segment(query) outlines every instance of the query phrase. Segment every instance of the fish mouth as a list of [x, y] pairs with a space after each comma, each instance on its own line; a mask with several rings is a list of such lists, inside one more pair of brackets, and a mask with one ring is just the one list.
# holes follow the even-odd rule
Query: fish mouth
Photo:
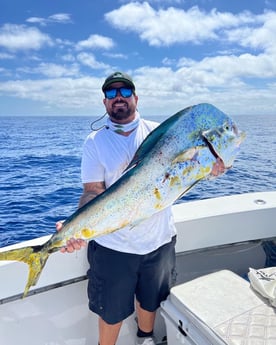
[[222, 160], [221, 158], [216, 151], [213, 146], [209, 141], [204, 135], [204, 133], [202, 134], [203, 136], [203, 138], [208, 148], [212, 154], [216, 159], [218, 159]]
[[214, 164], [211, 172], [211, 176], [218, 176], [224, 173], [232, 167], [233, 166], [226, 167], [228, 166], [225, 166], [223, 159], [222, 159], [207, 138], [206, 138], [203, 133], [203, 139], [211, 153], [213, 155], [216, 160]]
[[[225, 123], [222, 127], [210, 130], [205, 131], [201, 132], [203, 140], [213, 156], [216, 160], [214, 164], [213, 170], [218, 174], [223, 173], [232, 168], [234, 158], [239, 151], [240, 146], [246, 137], [246, 133], [238, 130], [235, 124], [229, 126], [229, 123]], [[219, 154], [217, 147], [221, 147], [222, 155]], [[229, 145], [226, 145], [227, 141], [229, 141]]]
[[210, 175], [216, 177], [223, 174], [232, 167], [226, 167], [223, 161], [219, 156], [218, 158], [217, 156], [216, 161], [213, 166]]

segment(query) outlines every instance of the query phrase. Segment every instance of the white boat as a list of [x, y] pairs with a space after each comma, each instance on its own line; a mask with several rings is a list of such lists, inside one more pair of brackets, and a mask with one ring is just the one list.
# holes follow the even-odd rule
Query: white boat
[[[28, 297], [21, 299], [27, 279], [28, 268], [26, 264], [15, 262], [0, 262], [0, 345], [93, 345], [98, 343], [97, 316], [89, 311], [86, 290], [87, 283], [86, 276], [87, 265], [86, 258], [86, 248], [72, 254], [55, 253], [51, 255], [42, 273], [36, 286], [31, 289]], [[172, 207], [178, 232], [177, 245], [177, 267], [178, 275], [176, 292], [189, 282], [197, 282], [196, 277], [215, 277], [210, 273], [230, 271], [241, 277], [246, 277], [249, 267], [260, 268], [265, 266], [266, 256], [262, 246], [264, 241], [276, 239], [276, 191], [242, 194], [176, 204]], [[194, 326], [191, 320], [188, 327], [182, 324], [186, 321], [180, 314], [181, 310], [174, 309], [172, 293], [158, 313], [155, 329], [158, 344], [166, 344], [166, 336], [169, 345], [182, 344], [228, 344], [222, 340], [206, 340], [213, 330], [205, 324], [206, 338], [199, 334], [198, 341], [186, 335]], [[135, 313], [124, 322], [117, 345], [134, 345], [136, 329]], [[16, 247], [43, 243], [49, 238], [47, 236], [0, 249], [5, 250]], [[239, 298], [239, 284], [234, 283], [231, 307], [236, 304], [240, 304]], [[270, 345], [276, 338], [276, 316], [274, 308], [270, 307], [275, 318], [272, 323]], [[216, 296], [225, 294], [224, 280], [215, 286]], [[245, 291], [247, 288], [253, 293], [245, 279], [239, 278], [245, 282]], [[204, 285], [206, 294], [207, 299], [208, 286]]]

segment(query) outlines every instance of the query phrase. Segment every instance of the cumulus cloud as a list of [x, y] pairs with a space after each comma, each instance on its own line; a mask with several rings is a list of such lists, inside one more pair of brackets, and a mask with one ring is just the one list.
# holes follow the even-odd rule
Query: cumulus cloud
[[80, 63], [93, 69], [106, 69], [110, 67], [108, 65], [101, 62], [98, 62], [93, 54], [83, 52], [77, 55], [77, 58]]
[[218, 39], [218, 36], [222, 34], [222, 30], [228, 28], [234, 28], [240, 25], [252, 23], [255, 20], [249, 12], [244, 12], [237, 15], [225, 12], [223, 13], [219, 12], [215, 9], [209, 12], [202, 11], [196, 5], [186, 11], [182, 9], [172, 7], [157, 10], [152, 7], [147, 2], [141, 3], [134, 2], [124, 5], [117, 9], [106, 14], [105, 18], [110, 24], [118, 29], [136, 32], [139, 34], [141, 39], [146, 41], [153, 46], [162, 46], [188, 42], [199, 43], [208, 39]]
[[233, 55], [223, 56], [207, 57], [199, 61], [196, 61], [191, 59], [181, 58], [178, 62], [177, 66], [178, 70], [183, 70], [185, 77], [192, 81], [193, 84], [199, 83], [208, 87], [224, 87], [227, 89], [233, 86], [244, 85], [248, 80], [256, 78], [263, 79], [276, 77], [276, 62], [275, 57], [267, 54], [260, 54], [256, 56], [248, 53], [237, 56]]
[[[276, 12], [268, 11], [258, 15], [247, 12], [236, 13], [220, 12], [215, 9], [207, 12], [195, 7], [185, 10], [175, 7], [166, 7], [158, 0], [146, 1], [122, 1], [124, 5], [106, 14], [105, 19], [112, 27], [115, 38], [118, 32], [124, 30], [127, 36], [132, 31], [131, 37], [138, 36], [142, 41], [142, 48], [129, 44], [124, 51], [123, 41], [116, 41], [100, 34], [92, 34], [85, 39], [75, 43], [65, 39], [53, 39], [36, 28], [32, 28], [22, 25], [7, 24], [0, 28], [0, 47], [4, 48], [0, 58], [14, 64], [13, 58], [19, 50], [38, 50], [47, 46], [58, 47], [55, 56], [50, 52], [44, 62], [42, 52], [28, 55], [28, 60], [37, 56], [37, 62], [32, 61], [30, 67], [18, 67], [13, 70], [9, 68], [0, 71], [14, 77], [15, 70], [19, 80], [0, 83], [0, 94], [9, 96], [40, 101], [64, 107], [83, 109], [88, 106], [98, 111], [102, 105], [100, 89], [104, 78], [84, 77], [88, 70], [88, 75], [103, 76], [115, 69], [115, 65], [110, 65], [105, 62], [116, 59], [116, 68], [132, 68], [129, 72], [134, 78], [139, 97], [139, 109], [144, 114], [170, 114], [185, 106], [207, 101], [221, 107], [230, 113], [259, 113], [261, 105], [271, 112], [275, 109], [276, 75]], [[57, 13], [47, 18], [29, 18], [27, 22], [46, 25], [52, 22], [65, 23], [72, 19]], [[143, 53], [156, 54], [159, 60], [146, 62]], [[36, 80], [22, 80], [28, 75], [36, 74]], [[193, 53], [189, 55], [185, 49], [177, 49], [181, 46], [188, 47]], [[161, 47], [176, 47], [172, 55], [169, 49]], [[207, 48], [203, 54], [200, 48], [204, 43]], [[201, 53], [195, 56], [193, 49]], [[157, 8], [159, 1], [163, 8]], [[155, 8], [149, 4], [155, 3]], [[135, 59], [130, 58], [136, 54]]]
[[[224, 110], [230, 114], [254, 114], [263, 113], [266, 111], [271, 113], [275, 106], [275, 101], [276, 83], [260, 86], [256, 88], [249, 84], [243, 82], [236, 76], [228, 77], [228, 84], [226, 77], [222, 76], [218, 73], [210, 73], [208, 70], [198, 69], [195, 64], [194, 68], [181, 68], [174, 70], [169, 67], [158, 68], [154, 67], [143, 67], [136, 70], [133, 74], [139, 98], [139, 110], [143, 113], [161, 115], [169, 115], [174, 113], [185, 107], [202, 102], [208, 102], [213, 104]], [[227, 70], [229, 66], [225, 66]]]
[[61, 65], [53, 63], [40, 63], [37, 67], [33, 68], [26, 67], [22, 68], [19, 68], [17, 71], [22, 73], [35, 74], [43, 75], [50, 78], [58, 78], [70, 76], [78, 76], [79, 74], [79, 68], [77, 64], [65, 65]]
[[51, 38], [46, 34], [42, 33], [41, 31], [34, 27], [26, 27], [25, 25], [5, 24], [0, 29], [0, 46], [12, 51], [23, 50], [38, 50], [45, 46], [49, 46], [53, 45]]
[[112, 39], [111, 38], [95, 34], [88, 36], [88, 39], [80, 41], [77, 43], [76, 48], [77, 50], [90, 49], [97, 49], [99, 48], [107, 50], [114, 47], [114, 43]]
[[[276, 87], [269, 84], [269, 80], [276, 77], [276, 12], [269, 11], [256, 15], [247, 11], [236, 14], [224, 12], [219, 12], [215, 9], [208, 12], [201, 10], [197, 7], [193, 7], [185, 11], [179, 8], [155, 9], [147, 3], [132, 2], [106, 14], [105, 18], [110, 25], [120, 30], [129, 30], [139, 35], [142, 40], [153, 46], [159, 47], [187, 43], [197, 45], [208, 42], [215, 42], [217, 48], [223, 47], [224, 51], [213, 51], [211, 56], [194, 59], [188, 58], [185, 54], [177, 60], [176, 58], [164, 57], [162, 61], [163, 67], [142, 67], [133, 73], [138, 82], [138, 90], [141, 90], [142, 95], [140, 99], [153, 108], [173, 108], [175, 104], [187, 99], [188, 103], [208, 100], [233, 105], [238, 98], [242, 108], [247, 100], [266, 99], [267, 105], [275, 103], [273, 93]], [[263, 88], [259, 88], [261, 79]], [[250, 111], [254, 112], [253, 106]]]
[[42, 102], [54, 107], [80, 109], [90, 107], [101, 110], [102, 106], [102, 95], [100, 91], [100, 86], [102, 82], [99, 79], [91, 77], [76, 78], [78, 79], [68, 78], [62, 78], [39, 80], [27, 80], [9, 81], [5, 83], [0, 83], [0, 93], [10, 94], [21, 99], [27, 99]]
[[276, 34], [275, 36], [276, 28], [276, 12], [271, 12], [269, 11], [261, 15], [255, 16], [255, 24], [251, 26], [241, 27], [231, 30], [226, 30], [225, 33], [228, 41], [236, 43], [244, 47], [265, 50], [275, 52], [276, 46]]

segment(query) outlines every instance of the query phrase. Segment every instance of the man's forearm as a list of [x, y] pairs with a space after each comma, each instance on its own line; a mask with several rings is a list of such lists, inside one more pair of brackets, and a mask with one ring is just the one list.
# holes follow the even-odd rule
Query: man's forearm
[[89, 191], [87, 192], [83, 192], [83, 193], [80, 198], [78, 208], [80, 208], [93, 199], [99, 194], [93, 191]]

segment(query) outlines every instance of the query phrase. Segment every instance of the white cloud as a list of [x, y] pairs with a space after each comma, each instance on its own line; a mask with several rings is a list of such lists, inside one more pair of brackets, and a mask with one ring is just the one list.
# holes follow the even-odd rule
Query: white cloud
[[214, 74], [195, 68], [181, 68], [175, 71], [168, 67], [158, 68], [144, 67], [132, 72], [139, 97], [139, 102], [138, 106], [142, 114], [170, 115], [185, 107], [203, 102], [212, 103], [230, 114], [244, 114], [273, 113], [275, 106], [275, 101], [276, 83], [260, 87], [253, 87], [244, 83], [237, 78], [228, 79], [228, 84], [223, 82], [224, 78], [219, 73]]
[[85, 77], [76, 79], [68, 78], [60, 78], [44, 80], [34, 80], [14, 81], [4, 82], [0, 83], [0, 94], [8, 94], [18, 98], [36, 101], [47, 104], [51, 106], [66, 109], [85, 109], [92, 108], [97, 110], [95, 111], [102, 111], [103, 107], [102, 102], [102, 94], [100, 88], [102, 81], [96, 78], [88, 77]]
[[97, 49], [99, 48], [107, 50], [114, 47], [114, 43], [112, 39], [111, 38], [95, 34], [88, 36], [88, 39], [80, 41], [77, 43], [76, 48], [77, 50], [90, 49]]
[[47, 19], [40, 17], [31, 17], [27, 19], [26, 22], [33, 24], [39, 24], [43, 26], [45, 26], [47, 23]]
[[117, 9], [110, 12], [105, 15], [105, 19], [112, 25], [118, 29], [132, 31], [138, 33], [141, 39], [147, 41], [149, 45], [156, 46], [170, 45], [182, 42], [188, 42], [199, 43], [205, 40], [216, 39], [222, 34], [222, 30], [229, 28], [234, 28], [240, 25], [249, 24], [254, 22], [254, 16], [248, 12], [244, 12], [237, 15], [225, 12], [223, 13], [219, 12], [215, 9], [208, 13], [199, 9], [197, 6], [191, 8], [186, 11], [182, 9], [172, 7], [156, 10], [146, 2], [140, 4], [136, 2], [124, 5]]
[[[236, 75], [232, 68], [235, 61], [205, 59], [193, 65], [189, 60], [186, 66], [174, 70], [170, 67], [143, 67], [128, 72], [133, 76], [136, 86], [139, 99], [138, 107], [142, 115], [170, 115], [187, 106], [203, 102], [212, 103], [230, 114], [245, 114], [272, 113], [275, 106], [276, 82], [260, 87], [255, 87], [242, 81], [238, 76], [238, 60], [236, 64]], [[17, 98], [39, 101], [50, 106], [58, 106], [63, 113], [65, 109], [74, 109], [81, 113], [89, 113], [92, 108], [95, 115], [103, 111], [101, 87], [104, 78], [80, 77], [54, 77], [44, 80], [21, 80], [4, 82], [0, 83], [0, 94]], [[62, 74], [57, 66], [42, 65], [45, 74], [47, 68], [51, 70], [52, 76]], [[212, 70], [216, 64], [219, 68], [216, 74]], [[224, 65], [225, 71], [221, 70]]]
[[80, 63], [93, 69], [106, 69], [110, 67], [108, 65], [101, 62], [98, 62], [93, 54], [90, 54], [83, 52], [79, 54], [78, 53], [77, 58]]
[[46, 45], [50, 46], [54, 44], [51, 39], [48, 35], [44, 34], [36, 28], [32, 27], [26, 27], [25, 25], [5, 24], [0, 29], [0, 46], [12, 51], [23, 50], [37, 50], [41, 49], [41, 48]]
[[49, 21], [53, 22], [62, 23], [70, 23], [72, 22], [71, 17], [71, 15], [67, 13], [58, 13], [53, 15], [52, 15], [48, 17]]
[[0, 61], [1, 59], [5, 60], [8, 59], [6, 60], [13, 59], [15, 58], [15, 56], [9, 53], [0, 53]]
[[[263, 79], [276, 77], [276, 60], [274, 57], [267, 54], [254, 55], [246, 53], [239, 56], [229, 55], [231, 56], [225, 56], [207, 57], [198, 62], [193, 60], [184, 58], [179, 60], [178, 65], [180, 69], [185, 70], [186, 76], [202, 75], [202, 78], [197, 81], [204, 85], [211, 86], [222, 86], [229, 88], [233, 82], [236, 86], [238, 79], [240, 84], [245, 84], [244, 80], [247, 78], [256, 78]], [[193, 82], [197, 82], [194, 79]]]
[[71, 16], [70, 14], [66, 13], [56, 13], [58, 14], [54, 14], [46, 18], [40, 17], [31, 17], [26, 20], [26, 22], [34, 24], [40, 24], [41, 26], [45, 26], [50, 23], [56, 23], [65, 24], [72, 23]]
[[258, 49], [275, 52], [276, 46], [276, 12], [267, 12], [262, 15], [255, 16], [255, 25], [251, 27], [240, 27], [230, 31], [226, 31], [227, 39], [231, 42], [237, 43], [241, 46], [249, 48]]
[[60, 48], [64, 48], [68, 47], [70, 48], [74, 46], [74, 43], [72, 41], [65, 39], [56, 38], [55, 41], [57, 47]]
[[118, 53], [103, 53], [104, 56], [106, 56], [110, 58], [121, 59], [126, 59], [124, 60], [128, 59], [128, 56], [124, 54]]
[[68, 62], [73, 62], [75, 61], [75, 57], [74, 55], [69, 53], [70, 54], [64, 54], [66, 55], [62, 56], [62, 60]]
[[70, 76], [79, 76], [79, 68], [77, 64], [73, 64], [69, 66], [67, 65], [62, 65], [51, 63], [40, 63], [37, 67], [33, 68], [28, 67], [20, 68], [16, 71], [23, 73], [33, 74], [37, 74], [45, 76], [49, 78], [58, 78]]
[[[186, 11], [178, 8], [155, 9], [145, 2], [128, 2], [125, 5], [106, 14], [106, 20], [118, 30], [132, 31], [153, 48], [146, 48], [145, 60], [139, 59], [144, 52], [145, 43], [140, 51], [137, 47], [139, 56], [134, 59], [129, 58], [134, 54], [129, 47], [136, 49], [135, 43], [128, 46], [130, 56], [121, 54], [119, 49], [123, 47], [123, 42], [119, 42], [114, 54], [115, 41], [105, 36], [92, 34], [86, 39], [75, 43], [65, 39], [52, 39], [37, 29], [21, 25], [6, 24], [0, 30], [0, 45], [8, 51], [1, 54], [0, 59], [12, 59], [17, 50], [35, 50], [54, 45], [58, 50], [44, 57], [42, 52], [24, 55], [24, 58], [33, 59], [32, 63], [38, 63], [36, 67], [18, 67], [14, 61], [7, 61], [7, 68], [0, 72], [13, 78], [18, 77], [17, 81], [1, 81], [0, 86], [0, 95], [37, 101], [50, 106], [58, 105], [64, 114], [64, 109], [77, 109], [79, 113], [83, 112], [88, 113], [88, 108], [100, 113], [103, 108], [101, 89], [103, 78], [91, 78], [90, 75], [106, 75], [116, 67], [113, 63], [135, 69], [129, 71], [135, 81], [139, 98], [139, 110], [143, 114], [169, 115], [187, 106], [201, 102], [210, 102], [231, 114], [267, 112], [275, 113], [276, 73], [276, 12], [267, 12], [257, 15], [247, 12], [237, 14], [223, 13], [213, 10], [205, 13], [196, 6]], [[195, 54], [185, 55], [186, 51], [178, 48], [188, 42], [187, 48], [193, 50], [195, 44], [210, 43], [218, 50], [206, 49], [208, 55], [203, 58], [201, 53], [192, 59]], [[71, 18], [56, 14], [47, 18], [29, 18], [29, 22], [45, 25], [51, 22], [68, 22]], [[142, 65], [150, 53], [158, 50], [158, 61], [152, 63], [154, 67]], [[159, 47], [177, 45], [177, 55]], [[34, 75], [38, 80], [18, 80], [27, 73]], [[118, 59], [109, 66], [100, 57]], [[90, 51], [100, 49], [103, 55], [95, 55]], [[88, 70], [89, 77], [83, 77]], [[156, 3], [161, 1], [151, 0]], [[33, 62], [36, 57], [38, 62]]]

